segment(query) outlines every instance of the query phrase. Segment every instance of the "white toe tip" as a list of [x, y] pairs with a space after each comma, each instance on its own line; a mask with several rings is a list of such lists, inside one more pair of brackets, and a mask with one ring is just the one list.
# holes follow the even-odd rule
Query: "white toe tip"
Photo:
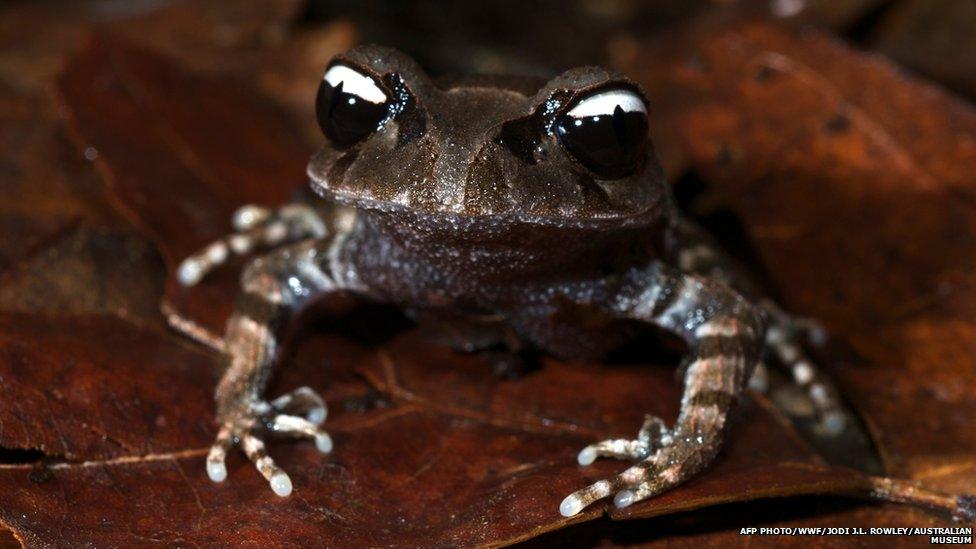
[[325, 407], [317, 407], [310, 410], [307, 415], [307, 420], [317, 425], [321, 425], [325, 420], [327, 416], [327, 411]]
[[614, 503], [617, 508], [624, 508], [629, 506], [634, 503], [635, 493], [629, 490], [624, 490], [617, 493], [614, 498]]
[[268, 217], [268, 211], [264, 208], [253, 205], [246, 205], [239, 208], [233, 215], [232, 220], [232, 224], [236, 229], [241, 230], [249, 229], [255, 225]]
[[579, 513], [583, 508], [582, 503], [576, 495], [569, 495], [561, 503], [559, 507], [560, 514], [565, 517], [571, 517]]
[[227, 476], [227, 472], [225, 464], [222, 462], [207, 462], [206, 467], [208, 476], [212, 482], [218, 483], [223, 482]]
[[177, 278], [180, 284], [184, 286], [193, 286], [201, 280], [202, 276], [202, 270], [196, 261], [188, 260], [180, 264], [177, 273]]
[[578, 457], [578, 463], [583, 466], [587, 466], [592, 464], [596, 459], [597, 455], [595, 450], [589, 447], [587, 447], [579, 452]]
[[333, 442], [330, 436], [326, 433], [320, 433], [315, 435], [315, 443], [316, 447], [320, 452], [324, 453], [328, 453], [332, 451], [333, 447]]
[[292, 491], [292, 483], [289, 476], [283, 472], [278, 472], [271, 477], [270, 482], [271, 487], [275, 494], [281, 497], [286, 497], [290, 495]]

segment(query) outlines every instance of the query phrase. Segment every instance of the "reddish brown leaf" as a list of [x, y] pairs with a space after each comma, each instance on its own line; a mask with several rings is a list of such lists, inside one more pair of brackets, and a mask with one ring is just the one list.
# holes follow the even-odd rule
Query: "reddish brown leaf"
[[[628, 433], [648, 413], [671, 418], [677, 414], [680, 392], [671, 370], [663, 366], [578, 364], [547, 360], [542, 370], [514, 382], [496, 380], [478, 359], [460, 356], [444, 348], [418, 348], [415, 341], [399, 340], [390, 346], [384, 372], [362, 372], [381, 389], [410, 404], [427, 407], [491, 423], [516, 426], [528, 432], [566, 432], [590, 441]], [[706, 475], [640, 506], [623, 511], [613, 510], [614, 518], [658, 515], [712, 504], [767, 496], [859, 490], [864, 479], [849, 471], [827, 467], [789, 427], [763, 398], [757, 404], [746, 406], [720, 460]], [[621, 463], [603, 462], [595, 469], [580, 470], [591, 482], [618, 471]]]
[[134, 9], [131, 3], [121, 3], [108, 9], [104, 4], [96, 7], [94, 2], [59, 3], [5, 3], [0, 9], [0, 154], [0, 194], [8, 198], [0, 206], [0, 269], [5, 270], [57, 240], [66, 231], [81, 223], [117, 228], [124, 224], [105, 198], [102, 184], [83, 151], [76, 148], [70, 141], [61, 119], [57, 102], [52, 93], [54, 81], [63, 64], [65, 54], [75, 48], [86, 31], [86, 22], [96, 19], [104, 21], [124, 15]]
[[[76, 58], [61, 78], [61, 91], [81, 141], [112, 162], [99, 162], [122, 208], [156, 240], [170, 267], [209, 241], [227, 233], [232, 211], [245, 203], [278, 204], [285, 202], [295, 188], [305, 182], [304, 167], [310, 151], [267, 101], [263, 101], [239, 82], [210, 82], [187, 75], [160, 58], [105, 34], [91, 40], [83, 55]], [[226, 297], [205, 290], [182, 302], [178, 288], [170, 287], [171, 296], [214, 328], [220, 325], [226, 314]]]
[[112, 28], [132, 40], [179, 60], [184, 65], [195, 69], [224, 73], [240, 70], [243, 66], [253, 70], [254, 57], [281, 43], [293, 22], [307, 4], [301, 0], [264, 0], [260, 1], [214, 0], [207, 2], [196, 2], [192, 0], [175, 0], [161, 5], [156, 9], [146, 10], [113, 23]]
[[3, 380], [3, 406], [0, 410], [0, 446], [19, 448], [38, 448], [50, 455], [63, 456], [71, 460], [109, 458], [175, 451], [201, 446], [210, 438], [212, 427], [208, 417], [213, 409], [210, 388], [216, 376], [212, 357], [158, 330], [137, 329], [113, 317], [47, 318], [41, 315], [0, 315], [0, 376]]
[[159, 326], [163, 324], [159, 309], [164, 276], [158, 254], [146, 238], [128, 232], [99, 230], [81, 227], [66, 232], [0, 277], [0, 306], [3, 310], [29, 313], [81, 315], [116, 315], [138, 324]]
[[[102, 164], [121, 203], [165, 245], [163, 252], [168, 261], [180, 260], [208, 240], [224, 235], [233, 206], [248, 201], [275, 204], [285, 201], [293, 189], [305, 180], [304, 166], [309, 150], [278, 117], [267, 114], [270, 106], [233, 81], [217, 85], [185, 75], [166, 62], [131, 45], [122, 46], [107, 34], [91, 40], [84, 54], [68, 67], [61, 79], [61, 88], [75, 127], [84, 142], [112, 161]], [[154, 204], [173, 204], [170, 208], [154, 209]]]
[[0, 195], [17, 199], [4, 200], [0, 206], [0, 270], [5, 270], [36, 251], [81, 220], [112, 225], [113, 213], [106, 203], [101, 185], [90, 166], [83, 159], [82, 154], [73, 147], [59, 123], [53, 101], [33, 89], [20, 90], [12, 88], [6, 77], [8, 68], [0, 64]]
[[[523, 539], [570, 523], [556, 512], [560, 499], [581, 484], [617, 472], [624, 464], [607, 460], [585, 470], [574, 465], [575, 452], [594, 437], [630, 432], [646, 406], [673, 415], [679, 390], [667, 368], [552, 364], [522, 381], [497, 383], [478, 358], [457, 356], [404, 334], [385, 349], [370, 349], [337, 336], [316, 335], [302, 342], [272, 390], [275, 394], [305, 382], [322, 391], [334, 410], [327, 424], [338, 445], [334, 454], [325, 458], [305, 442], [272, 443], [270, 451], [296, 482], [296, 496], [280, 501], [242, 456], [234, 455], [226, 485], [212, 485], [203, 472], [203, 458], [211, 435], [209, 391], [214, 379], [209, 361], [150, 332], [134, 332], [113, 320], [53, 321], [41, 328], [18, 317], [2, 325], [5, 334], [18, 324], [40, 350], [31, 354], [15, 340], [5, 346], [0, 363], [13, 370], [3, 373], [14, 398], [28, 410], [52, 406], [51, 421], [4, 431], [24, 434], [23, 442], [97, 461], [0, 466], [0, 483], [10, 495], [0, 513], [4, 522], [29, 541], [69, 545], [95, 539], [107, 544], [131, 545], [144, 538], [191, 543], [229, 541], [222, 532], [233, 531], [257, 541], [319, 539], [330, 545], [466, 545]], [[756, 497], [862, 488], [861, 477], [825, 467], [763, 407], [747, 406], [720, 463], [707, 475], [633, 513], [657, 514]], [[422, 372], [440, 384], [433, 395], [380, 383], [395, 405], [361, 406], [370, 393], [354, 373], [408, 380], [420, 359], [429, 362]], [[449, 394], [493, 399], [496, 411], [476, 403], [441, 401]], [[112, 356], [111, 348], [129, 348], [149, 362], [138, 365]], [[567, 414], [573, 409], [596, 410], [578, 424]], [[39, 402], [29, 391], [44, 385], [53, 396]], [[601, 513], [598, 506], [574, 520], [592, 519]], [[66, 431], [60, 443], [43, 439]], [[597, 395], [580, 409], [579, 397]], [[59, 360], [58, 351], [72, 356], [72, 361]], [[19, 426], [16, 415], [3, 424]]]

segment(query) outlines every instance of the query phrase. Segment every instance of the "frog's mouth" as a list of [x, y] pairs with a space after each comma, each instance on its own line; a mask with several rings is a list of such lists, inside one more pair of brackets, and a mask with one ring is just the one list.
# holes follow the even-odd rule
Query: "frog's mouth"
[[369, 184], [355, 187], [337, 184], [332, 180], [342, 180], [342, 152], [324, 148], [313, 155], [307, 167], [307, 172], [313, 192], [325, 199], [363, 211], [392, 215], [428, 226], [439, 226], [461, 230], [465, 227], [483, 227], [490, 223], [496, 226], [511, 225], [535, 225], [555, 228], [592, 229], [633, 228], [652, 225], [667, 215], [667, 202], [658, 197], [630, 207], [610, 210], [583, 209], [546, 214], [514, 210], [473, 212], [460, 205], [442, 204], [431, 201], [411, 201], [410, 196], [379, 197], [372, 194]]

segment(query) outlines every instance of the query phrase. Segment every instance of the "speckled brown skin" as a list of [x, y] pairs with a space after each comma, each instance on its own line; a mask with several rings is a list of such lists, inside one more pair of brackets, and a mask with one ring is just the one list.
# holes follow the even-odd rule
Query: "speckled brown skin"
[[[395, 50], [365, 45], [335, 59], [372, 76], [397, 98], [397, 115], [364, 141], [343, 150], [326, 143], [307, 166], [313, 190], [325, 200], [352, 208], [341, 221], [327, 215], [320, 226], [331, 227], [326, 236], [308, 231], [284, 216], [269, 215], [262, 226], [279, 223], [274, 239], [262, 232], [265, 244], [313, 236], [252, 261], [243, 273], [240, 298], [223, 342], [228, 368], [216, 391], [220, 432], [208, 460], [209, 475], [218, 482], [225, 477], [224, 458], [229, 447], [240, 445], [280, 496], [291, 492], [291, 482], [264, 451], [262, 435], [271, 432], [313, 437], [321, 450], [330, 451], [331, 442], [319, 426], [325, 415], [324, 403], [308, 388], [270, 402], [263, 395], [277, 350], [277, 334], [296, 310], [342, 292], [397, 305], [416, 318], [466, 326], [454, 332], [452, 345], [469, 351], [499, 345], [514, 348], [530, 345], [556, 356], [599, 357], [629, 340], [640, 323], [653, 324], [682, 336], [689, 348], [680, 415], [670, 429], [658, 418], [649, 418], [636, 439], [607, 440], [585, 448], [578, 459], [585, 464], [600, 456], [635, 459], [638, 463], [615, 478], [593, 484], [567, 497], [559, 511], [570, 516], [597, 499], [616, 493], [617, 505], [627, 505], [677, 485], [707, 465], [719, 449], [728, 414], [743, 391], [765, 343], [764, 310], [730, 288], [734, 278], [721, 255], [679, 219], [652, 147], [637, 172], [618, 180], [602, 180], [577, 163], [551, 132], [552, 119], [583, 93], [609, 86], [640, 89], [621, 75], [597, 67], [573, 69], [547, 83], [482, 76], [433, 82], [413, 61]], [[209, 263], [194, 264], [197, 274], [220, 262], [218, 252]]]

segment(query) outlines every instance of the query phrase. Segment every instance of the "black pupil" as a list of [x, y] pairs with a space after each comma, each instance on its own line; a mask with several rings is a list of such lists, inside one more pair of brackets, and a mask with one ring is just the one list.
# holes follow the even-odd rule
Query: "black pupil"
[[319, 88], [316, 99], [316, 112], [318, 123], [325, 136], [337, 147], [349, 147], [360, 141], [376, 130], [387, 115], [388, 109], [388, 101], [381, 103], [374, 103], [343, 90], [344, 82], [340, 81], [335, 87], [323, 80]]
[[634, 173], [640, 165], [644, 157], [647, 139], [647, 114], [640, 111], [625, 112], [618, 104], [611, 113], [595, 116], [575, 117], [564, 114], [557, 117], [555, 126], [560, 140], [567, 151], [571, 154], [585, 167], [599, 176], [609, 179], [618, 179]]

